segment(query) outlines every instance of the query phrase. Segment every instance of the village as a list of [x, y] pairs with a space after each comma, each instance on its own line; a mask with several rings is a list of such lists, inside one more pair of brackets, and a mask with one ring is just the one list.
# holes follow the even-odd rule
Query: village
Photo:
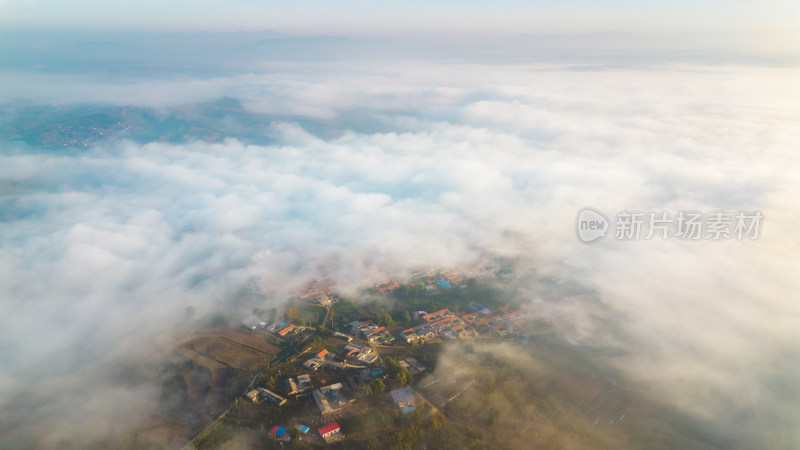
[[[489, 295], [482, 296], [484, 283], [508, 280], [500, 262], [491, 261], [459, 270], [432, 270], [413, 274], [410, 283], [402, 284], [392, 279], [382, 281], [366, 288], [378, 299], [365, 306], [340, 296], [333, 279], [314, 280], [297, 289], [292, 305], [280, 316], [268, 321], [254, 314], [241, 321], [241, 327], [284, 349], [258, 372], [227, 414], [256, 425], [275, 445], [333, 445], [348, 440], [363, 440], [396, 428], [429, 419], [440, 412], [414, 385], [435, 367], [438, 350], [447, 341], [470, 339], [513, 339], [523, 343], [536, 320], [533, 314], [503, 303]], [[194, 448], [204, 448], [210, 440], [202, 434], [193, 440]]]

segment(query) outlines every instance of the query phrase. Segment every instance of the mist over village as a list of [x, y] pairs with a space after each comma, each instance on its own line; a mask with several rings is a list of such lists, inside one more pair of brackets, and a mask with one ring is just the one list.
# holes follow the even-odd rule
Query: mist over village
[[800, 267], [798, 238], [800, 181], [800, 60], [796, 6], [746, 2], [722, 20], [710, 5], [654, 5], [648, 12], [616, 1], [605, 6], [572, 4], [582, 14], [553, 5], [446, 3], [285, 5], [201, 1], [188, 17], [179, 2], [76, 2], [71, 9], [11, 0], [0, 6], [0, 448], [157, 448], [162, 449], [339, 448], [376, 449], [797, 448], [800, 444]]

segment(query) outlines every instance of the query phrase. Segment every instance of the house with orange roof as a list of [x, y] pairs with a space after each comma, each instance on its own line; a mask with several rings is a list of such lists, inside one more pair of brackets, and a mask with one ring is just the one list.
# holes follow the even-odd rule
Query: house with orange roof
[[422, 317], [423, 320], [429, 321], [434, 318], [438, 316], [447, 314], [449, 313], [449, 309], [442, 309], [442, 310], [432, 313], [427, 314]]
[[468, 320], [472, 319], [476, 317], [483, 312], [481, 311], [477, 311], [475, 312], [463, 315], [462, 318], [464, 320]]
[[297, 328], [294, 324], [290, 324], [290, 325], [280, 330], [278, 333], [279, 336], [284, 336], [291, 332]]
[[498, 318], [498, 316], [493, 316], [479, 321], [477, 322], [476, 323], [477, 326], [483, 325], [491, 322]]

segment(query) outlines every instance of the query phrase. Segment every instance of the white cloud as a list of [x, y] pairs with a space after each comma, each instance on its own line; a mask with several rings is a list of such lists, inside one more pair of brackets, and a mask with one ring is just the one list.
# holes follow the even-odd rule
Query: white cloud
[[[0, 156], [0, 179], [12, 189], [2, 197], [9, 218], [0, 225], [0, 295], [5, 313], [0, 319], [0, 342], [8, 351], [0, 381], [1, 398], [19, 390], [24, 378], [33, 376], [57, 397], [56, 380], [67, 373], [44, 369], [51, 358], [77, 353], [85, 345], [105, 356], [116, 342], [145, 340], [180, 318], [189, 303], [208, 310], [254, 276], [278, 292], [291, 288], [295, 269], [334, 259], [353, 280], [375, 268], [398, 270], [416, 265], [450, 265], [487, 251], [530, 258], [541, 272], [582, 282], [608, 307], [627, 340], [614, 339], [593, 323], [591, 306], [573, 316], [584, 343], [622, 347], [626, 353], [615, 361], [629, 374], [691, 413], [724, 419], [763, 410], [766, 417], [797, 409], [787, 403], [800, 389], [783, 359], [796, 362], [800, 309], [793, 299], [798, 288], [796, 224], [800, 222], [794, 200], [800, 192], [800, 165], [795, 157], [800, 100], [795, 69], [668, 67], [657, 70], [572, 71], [533, 66], [429, 65], [402, 72], [399, 66], [352, 66], [343, 77], [321, 74], [258, 75], [189, 83], [157, 83], [137, 104], [161, 106], [228, 95], [247, 97], [246, 108], [280, 114], [282, 120], [263, 125], [276, 144], [248, 146], [233, 137], [215, 145], [196, 141], [182, 144], [116, 142], [75, 153], [8, 153]], [[661, 210], [701, 209], [762, 210], [766, 218], [762, 238], [753, 242], [604, 242], [588, 247], [575, 240], [573, 226], [576, 210], [588, 204], [611, 214], [622, 209]], [[347, 131], [330, 137], [313, 134], [300, 120], [343, 121], [353, 111], [378, 118], [391, 132]], [[128, 103], [141, 86], [113, 85], [88, 98], [80, 81], [77, 92], [61, 98], [67, 102], [82, 99]], [[798, 442], [796, 415], [774, 417], [785, 442]], [[89, 364], [103, 374], [116, 360], [110, 357]], [[758, 435], [760, 422], [744, 420], [741, 430]], [[99, 414], [94, 396], [86, 394], [87, 414]], [[568, 299], [562, 308], [581, 311], [581, 299]], [[113, 390], [111, 380], [91, 380]]]

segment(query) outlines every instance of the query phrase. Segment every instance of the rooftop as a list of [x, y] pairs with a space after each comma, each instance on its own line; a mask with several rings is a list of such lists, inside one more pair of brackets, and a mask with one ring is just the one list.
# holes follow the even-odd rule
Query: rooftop
[[439, 315], [443, 315], [444, 314], [449, 313], [449, 309], [442, 309], [442, 310], [432, 313], [427, 314], [422, 317], [423, 320], [429, 320], [429, 319]]
[[410, 385], [405, 387], [401, 388], [391, 391], [391, 395], [394, 403], [400, 405], [400, 404], [411, 403], [415, 402], [415, 395]]
[[340, 425], [336, 422], [331, 423], [323, 426], [318, 429], [318, 430], [321, 435], [324, 435], [333, 431], [338, 430], [340, 429]]
[[277, 333], [282, 336], [290, 332], [296, 328], [297, 327], [293, 324], [290, 324], [290, 325], [282, 329]]
[[255, 329], [257, 327], [266, 325], [265, 323], [261, 321], [261, 319], [254, 315], [252, 315], [243, 321], [243, 325], [247, 328], [251, 329]]

